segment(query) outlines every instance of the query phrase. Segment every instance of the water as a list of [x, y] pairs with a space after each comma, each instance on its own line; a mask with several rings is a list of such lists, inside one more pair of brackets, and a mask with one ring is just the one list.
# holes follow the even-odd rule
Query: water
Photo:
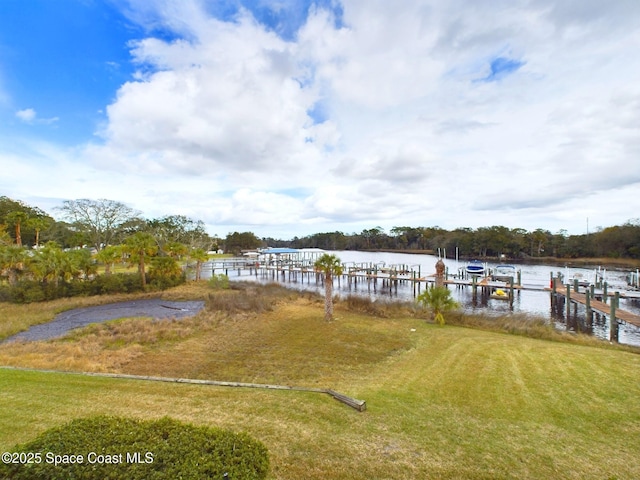
[[[522, 284], [540, 289], [516, 291], [512, 303], [482, 294], [480, 288], [475, 298], [471, 288], [458, 288], [450, 286], [453, 297], [467, 313], [482, 313], [488, 315], [498, 315], [512, 313], [520, 313], [543, 318], [554, 324], [557, 329], [567, 331], [578, 331], [591, 334], [603, 339], [609, 340], [609, 326], [608, 315], [594, 313], [591, 321], [587, 318], [585, 306], [579, 305], [572, 307], [568, 320], [564, 303], [554, 305], [551, 294], [543, 289], [549, 286], [551, 273], [562, 273], [565, 279], [576, 278], [593, 281], [597, 269], [541, 265], [515, 265], [521, 272]], [[349, 266], [355, 264], [372, 264], [381, 267], [393, 265], [404, 265], [424, 276], [434, 274], [437, 257], [430, 255], [383, 252], [334, 251], [329, 253], [337, 255], [341, 261]], [[414, 297], [414, 289], [410, 282], [400, 283], [396, 286], [383, 285], [380, 280], [376, 283], [363, 280], [349, 284], [344, 278], [339, 282], [335, 282], [334, 287], [337, 295], [345, 295], [353, 294], [375, 298], [386, 298], [412, 301]], [[622, 322], [619, 326], [619, 343], [640, 346], [640, 328]], [[604, 274], [610, 291], [626, 290], [626, 271], [605, 270], [600, 269], [599, 273]], [[294, 288], [323, 292], [323, 287], [316, 284], [314, 278], [289, 282], [288, 278], [276, 275], [274, 279]], [[228, 270], [230, 279], [268, 281], [272, 281], [272, 277], [251, 276], [245, 270], [239, 277], [237, 271]], [[640, 315], [640, 304], [639, 300], [620, 299], [620, 308]], [[450, 276], [456, 274], [459, 267], [464, 267], [467, 262], [443, 259]], [[203, 279], [212, 273], [205, 266], [203, 273]], [[488, 268], [494, 268], [498, 263], [488, 262]], [[426, 288], [422, 283], [419, 292]]]
[[66, 311], [59, 314], [50, 322], [31, 326], [28, 330], [18, 333], [0, 342], [5, 343], [16, 341], [34, 341], [47, 340], [65, 335], [72, 330], [84, 327], [90, 324], [128, 317], [151, 317], [155, 319], [180, 318], [192, 316], [204, 308], [204, 301], [169, 301], [161, 299], [142, 299], [140, 300], [128, 301], [81, 308]]

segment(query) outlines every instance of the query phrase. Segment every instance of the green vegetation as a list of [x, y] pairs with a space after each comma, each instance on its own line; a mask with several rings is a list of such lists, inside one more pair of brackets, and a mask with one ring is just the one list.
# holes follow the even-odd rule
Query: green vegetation
[[420, 227], [392, 227], [387, 234], [381, 227], [366, 229], [359, 233], [347, 234], [340, 232], [319, 233], [289, 241], [277, 241], [269, 238], [269, 245], [298, 248], [315, 247], [330, 250], [381, 250], [415, 252], [434, 252], [440, 249], [452, 257], [458, 247], [461, 255], [468, 257], [491, 257], [498, 258], [502, 255], [512, 258], [531, 261], [542, 260], [588, 258], [599, 260], [594, 264], [601, 264], [607, 261], [632, 266], [640, 266], [640, 220], [634, 219], [622, 225], [598, 229], [590, 234], [570, 235], [563, 230], [554, 233], [541, 228], [530, 231], [520, 228], [508, 228], [504, 226], [491, 226], [474, 229], [464, 227], [448, 230], [436, 226]]
[[323, 274], [325, 291], [325, 320], [329, 321], [333, 320], [333, 277], [342, 274], [343, 268], [340, 260], [336, 255], [324, 254], [315, 261], [314, 267], [317, 271]]
[[253, 232], [234, 232], [229, 234], [228, 234], [224, 242], [226, 251], [238, 255], [244, 250], [253, 250], [259, 247], [263, 246], [263, 242]]
[[211, 288], [216, 290], [221, 289], [229, 289], [229, 279], [227, 275], [223, 274], [214, 274], [208, 279], [208, 284]]
[[[144, 421], [117, 417], [99, 416], [85, 419], [76, 419], [65, 425], [45, 431], [34, 440], [11, 451], [16, 463], [0, 463], [0, 477], [21, 480], [71, 478], [80, 478], [88, 480], [102, 480], [108, 478], [119, 478], [131, 480], [221, 478], [226, 474], [230, 478], [253, 479], [265, 479], [269, 468], [268, 454], [264, 445], [247, 435], [210, 427], [187, 425], [166, 417], [156, 421]], [[32, 462], [27, 464], [20, 462], [21, 455]]]
[[434, 320], [440, 325], [445, 325], [445, 320], [444, 313], [458, 308], [458, 305], [451, 296], [451, 291], [447, 288], [433, 285], [427, 288], [416, 299], [418, 303], [432, 310], [434, 315]]
[[[146, 319], [126, 319], [92, 326], [58, 341], [0, 345], [0, 364], [73, 371], [102, 371], [146, 375], [330, 388], [367, 401], [367, 411], [361, 414], [319, 393], [201, 386], [6, 369], [0, 369], [0, 450], [31, 441], [36, 435], [74, 419], [97, 415], [111, 415], [156, 420], [166, 416], [194, 424], [246, 432], [268, 447], [271, 469], [268, 479], [389, 479], [394, 478], [457, 479], [563, 478], [572, 479], [640, 478], [640, 402], [640, 355], [578, 335], [564, 335], [535, 322], [528, 328], [525, 319], [478, 319], [455, 312], [447, 316], [447, 325], [440, 328], [420, 317], [424, 313], [410, 305], [395, 305], [353, 299], [337, 302], [335, 322], [323, 322], [323, 299], [307, 293], [299, 294], [273, 286], [243, 285], [212, 291], [204, 281], [163, 292], [167, 298], [204, 298], [211, 293], [215, 303], [194, 318], [178, 321], [150, 322]], [[0, 325], [9, 317], [31, 318], [34, 323], [41, 310], [28, 305], [0, 305]], [[50, 314], [81, 302], [103, 301], [106, 297], [69, 299], [38, 305]]]
[[[0, 245], [10, 243], [32, 247], [52, 240], [64, 249], [90, 245], [99, 250], [109, 245], [120, 245], [130, 236], [138, 232], [144, 232], [153, 236], [160, 251], [169, 256], [184, 256], [192, 258], [197, 264], [204, 256], [192, 253], [196, 250], [206, 251], [222, 249], [233, 254], [265, 246], [301, 248], [312, 247], [330, 250], [385, 250], [415, 252], [447, 252], [451, 258], [457, 249], [465, 257], [487, 257], [500, 258], [504, 256], [529, 262], [566, 262], [569, 258], [574, 265], [586, 260], [589, 265], [617, 265], [636, 268], [640, 265], [640, 219], [631, 219], [622, 225], [599, 227], [587, 234], [570, 235], [564, 229], [553, 233], [543, 228], [528, 231], [522, 228], [510, 228], [498, 225], [476, 228], [462, 227], [450, 230], [435, 226], [394, 226], [387, 232], [379, 226], [363, 230], [359, 233], [325, 232], [288, 240], [269, 238], [258, 238], [253, 232], [232, 232], [223, 239], [208, 236], [203, 222], [179, 215], [170, 215], [155, 219], [145, 219], [122, 203], [110, 200], [94, 200], [82, 199], [64, 202], [60, 209], [66, 221], [56, 221], [42, 210], [3, 196], [0, 200]], [[183, 253], [181, 245], [188, 247], [188, 253]]]

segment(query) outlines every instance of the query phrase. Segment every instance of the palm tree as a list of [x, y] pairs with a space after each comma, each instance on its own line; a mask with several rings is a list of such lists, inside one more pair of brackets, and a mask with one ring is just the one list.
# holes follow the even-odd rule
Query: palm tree
[[26, 252], [24, 248], [16, 245], [0, 245], [0, 273], [2, 276], [6, 276], [10, 285], [16, 285], [19, 273], [24, 270], [24, 266], [26, 257]]
[[332, 295], [333, 285], [333, 275], [342, 275], [343, 269], [340, 259], [336, 255], [324, 254], [318, 258], [314, 265], [316, 270], [324, 274], [325, 294], [325, 320], [330, 322], [333, 318], [333, 299]]
[[424, 292], [417, 297], [417, 301], [423, 305], [423, 306], [431, 309], [435, 315], [434, 319], [439, 325], [444, 325], [445, 321], [443, 313], [453, 310], [459, 307], [458, 303], [454, 301], [448, 288], [441, 286], [432, 286], [427, 288]]
[[175, 258], [170, 256], [157, 256], [151, 259], [151, 265], [149, 273], [150, 279], [156, 284], [164, 288], [175, 284], [174, 282], [179, 281], [182, 275], [182, 269]]
[[50, 221], [43, 217], [33, 217], [28, 220], [28, 225], [35, 230], [35, 248], [39, 247], [40, 236], [40, 232], [44, 229], [48, 228], [50, 224]]
[[158, 250], [157, 244], [154, 238], [151, 234], [144, 232], [137, 232], [125, 240], [125, 249], [130, 255], [130, 259], [131, 263], [137, 263], [138, 267], [138, 272], [141, 277], [142, 287], [146, 288], [145, 265], [145, 259], [156, 254]]
[[71, 277], [73, 272], [71, 260], [60, 247], [57, 243], [51, 241], [46, 243], [44, 247], [35, 252], [33, 262], [32, 272], [43, 282], [47, 282], [52, 281], [57, 288], [60, 278], [67, 279]]
[[13, 223], [15, 227], [16, 245], [22, 246], [21, 229], [21, 225], [27, 221], [29, 217], [26, 212], [20, 211], [11, 211], [6, 217], [9, 222]]
[[179, 259], [188, 253], [188, 247], [180, 242], [169, 242], [164, 245], [163, 252], [165, 253], [170, 257], [174, 258]]
[[66, 254], [69, 259], [69, 271], [67, 275], [69, 275], [74, 278], [90, 279], [97, 271], [97, 266], [89, 250], [85, 249], [68, 251]]
[[196, 262], [195, 279], [198, 282], [201, 278], [201, 272], [203, 263], [207, 261], [209, 257], [205, 250], [200, 248], [195, 248], [197, 249], [192, 249], [189, 255]]
[[105, 275], [110, 275], [112, 266], [117, 260], [122, 258], [122, 248], [119, 246], [114, 246], [110, 245], [105, 247], [96, 254], [96, 259], [105, 265]]

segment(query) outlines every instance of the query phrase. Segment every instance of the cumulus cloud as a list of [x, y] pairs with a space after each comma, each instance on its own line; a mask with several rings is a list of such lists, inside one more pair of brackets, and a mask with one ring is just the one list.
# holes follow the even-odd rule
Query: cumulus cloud
[[[314, 152], [332, 144], [335, 131], [330, 121], [319, 128], [307, 114], [319, 97], [313, 88], [307, 88], [297, 79], [305, 74], [297, 62], [295, 47], [262, 28], [246, 14], [233, 23], [224, 22], [211, 18], [193, 30], [199, 36], [191, 41], [180, 39], [171, 42], [150, 38], [135, 43], [132, 53], [136, 62], [151, 73], [140, 73], [139, 80], [129, 82], [120, 88], [116, 101], [106, 109], [109, 121], [102, 134], [109, 148], [146, 155], [156, 151], [155, 161], [162, 169], [187, 173], [220, 171], [279, 170], [293, 167], [304, 157], [313, 156]], [[126, 168], [136, 168], [135, 164], [127, 163]]]
[[[290, 226], [292, 236], [304, 225], [350, 230], [352, 225], [437, 224], [445, 227], [480, 226], [488, 222], [527, 228], [570, 227], [572, 219], [562, 210], [609, 196], [616, 199], [640, 182], [639, 162], [640, 90], [636, 87], [640, 66], [631, 60], [640, 44], [640, 3], [584, 1], [472, 2], [467, 0], [394, 2], [344, 0], [339, 10], [326, 3], [288, 20], [284, 6], [277, 21], [266, 25], [257, 9], [237, 8], [230, 14], [199, 1], [128, 1], [129, 17], [148, 27], [150, 35], [129, 45], [138, 74], [120, 88], [106, 111], [107, 121], [99, 133], [103, 140], [84, 147], [82, 158], [110, 178], [119, 172], [150, 183], [135, 208], [175, 209], [190, 205], [192, 214], [214, 225]], [[35, 110], [22, 110], [22, 121], [37, 121]], [[640, 207], [636, 194], [626, 208]], [[621, 222], [634, 214], [620, 211]], [[160, 27], [171, 34], [153, 35]], [[609, 28], [618, 21], [625, 28]]]

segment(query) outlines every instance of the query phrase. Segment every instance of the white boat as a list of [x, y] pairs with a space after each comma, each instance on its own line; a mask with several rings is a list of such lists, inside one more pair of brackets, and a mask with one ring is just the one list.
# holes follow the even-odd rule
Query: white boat
[[470, 260], [465, 269], [468, 274], [473, 275], [479, 276], [484, 274], [486, 270], [486, 266], [481, 261], [477, 260]]
[[499, 281], [506, 282], [511, 281], [511, 279], [516, 279], [517, 275], [516, 267], [513, 265], [504, 264], [500, 264], [495, 267], [491, 278], [495, 281]]
[[581, 273], [575, 273], [572, 278], [569, 279], [568, 282], [572, 286], [577, 283], [579, 287], [588, 288], [591, 284], [592, 283], [588, 280], [590, 279], [585, 279], [583, 274]]

